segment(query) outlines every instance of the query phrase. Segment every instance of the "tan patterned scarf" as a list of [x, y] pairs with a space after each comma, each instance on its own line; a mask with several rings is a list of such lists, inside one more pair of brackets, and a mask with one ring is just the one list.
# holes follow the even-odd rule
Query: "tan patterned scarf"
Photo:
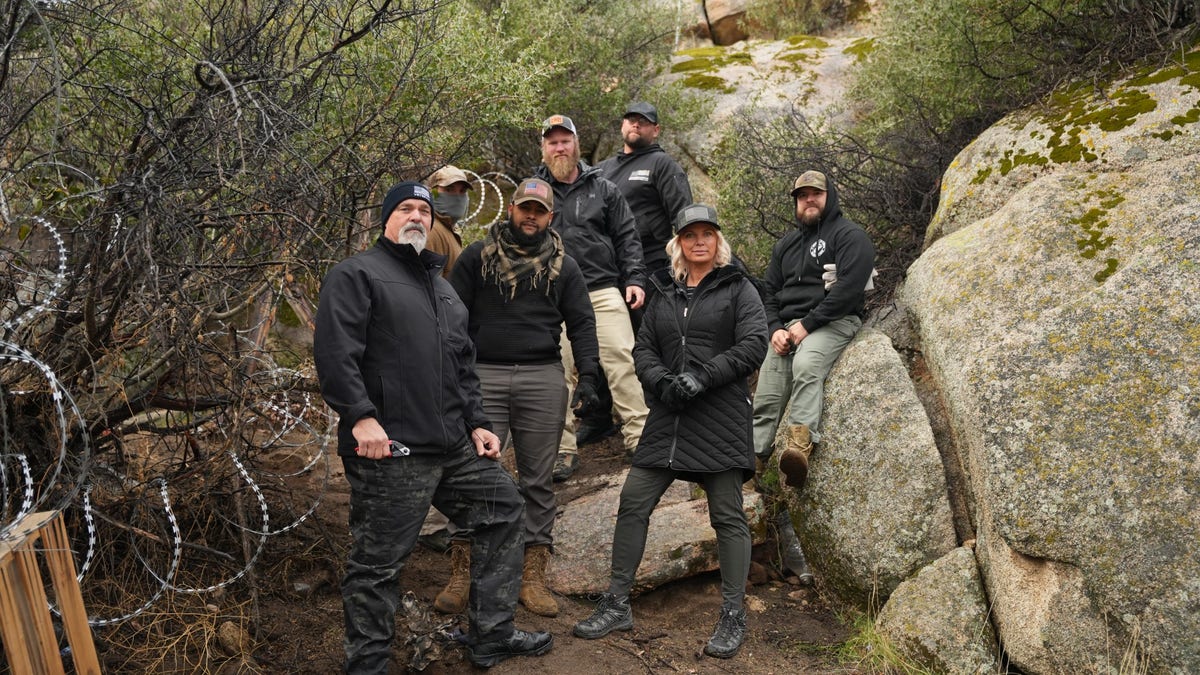
[[531, 289], [542, 287], [547, 295], [561, 272], [564, 251], [560, 235], [548, 227], [546, 234], [535, 247], [528, 248], [516, 242], [510, 219], [492, 225], [488, 240], [481, 253], [483, 279], [495, 281], [509, 299], [514, 298], [518, 286], [527, 279]]

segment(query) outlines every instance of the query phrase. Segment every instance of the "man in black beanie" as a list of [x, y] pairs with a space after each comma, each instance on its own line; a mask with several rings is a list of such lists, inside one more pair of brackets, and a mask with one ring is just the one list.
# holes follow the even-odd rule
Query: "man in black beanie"
[[477, 666], [489, 667], [511, 656], [545, 654], [554, 643], [550, 633], [516, 630], [512, 622], [523, 565], [524, 502], [514, 481], [497, 462], [501, 447], [483, 410], [473, 343], [468, 334], [468, 313], [449, 283], [439, 275], [446, 257], [424, 249], [432, 221], [432, 195], [425, 185], [409, 181], [394, 186], [384, 198], [381, 219], [384, 231], [373, 247], [335, 265], [323, 280], [316, 320], [314, 356], [323, 398], [339, 415], [338, 448], [351, 489], [349, 526], [354, 539], [342, 584], [347, 673], [387, 673], [399, 598], [399, 574], [419, 535], [420, 527], [431, 503], [472, 536], [472, 571], [468, 659]]

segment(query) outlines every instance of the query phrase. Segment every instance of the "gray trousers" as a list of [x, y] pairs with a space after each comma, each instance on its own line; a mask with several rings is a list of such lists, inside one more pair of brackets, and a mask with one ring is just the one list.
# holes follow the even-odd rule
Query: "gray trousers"
[[862, 326], [860, 317], [851, 315], [832, 322], [809, 334], [791, 354], [780, 356], [770, 346], [761, 367], [753, 401], [753, 441], [755, 454], [764, 458], [771, 456], [784, 407], [790, 401], [788, 420], [789, 425], [807, 425], [811, 432], [813, 443], [820, 442], [820, 423], [823, 401], [824, 382], [837, 359]]
[[477, 364], [476, 368], [481, 382], [484, 409], [503, 448], [511, 432], [520, 489], [525, 501], [525, 546], [552, 545], [552, 530], [557, 510], [552, 475], [563, 430], [563, 412], [567, 406], [567, 390], [562, 362], [540, 365], [505, 365]]
[[[751, 560], [751, 537], [744, 509], [742, 488], [744, 476], [741, 469], [730, 470], [704, 475], [703, 486], [707, 495], [710, 523], [716, 532], [723, 604], [741, 609]], [[636, 572], [644, 553], [650, 515], [667, 489], [678, 476], [674, 470], [631, 467], [622, 489], [613, 541], [610, 587], [609, 592], [619, 597], [627, 596], [632, 588]]]
[[347, 673], [387, 673], [399, 599], [399, 575], [415, 543], [430, 503], [461, 527], [473, 531], [469, 614], [471, 639], [478, 643], [505, 639], [513, 632], [513, 616], [520, 586], [523, 563], [523, 501], [513, 480], [497, 461], [478, 457], [470, 443], [441, 455], [423, 455], [375, 460], [353, 457], [342, 458], [351, 491], [349, 526], [353, 541], [342, 583]]

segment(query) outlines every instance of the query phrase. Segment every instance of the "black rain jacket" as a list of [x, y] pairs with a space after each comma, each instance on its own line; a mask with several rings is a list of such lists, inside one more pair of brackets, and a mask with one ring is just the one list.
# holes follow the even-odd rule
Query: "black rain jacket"
[[645, 288], [646, 280], [640, 241], [637, 237], [634, 217], [626, 201], [614, 184], [603, 176], [599, 169], [580, 161], [578, 178], [572, 183], [557, 181], [545, 165], [540, 165], [534, 173], [553, 187], [555, 208], [551, 226], [562, 236], [565, 250], [579, 264], [589, 291], [633, 285]]

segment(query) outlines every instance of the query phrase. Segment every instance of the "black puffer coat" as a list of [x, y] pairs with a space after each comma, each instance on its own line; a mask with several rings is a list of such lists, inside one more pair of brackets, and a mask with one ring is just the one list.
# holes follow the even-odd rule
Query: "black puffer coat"
[[[753, 285], [734, 266], [722, 266], [709, 273], [695, 290], [689, 303], [685, 289], [671, 278], [668, 270], [661, 270], [651, 278], [659, 292], [655, 294], [644, 316], [633, 351], [637, 374], [644, 387], [650, 414], [632, 461], [636, 467], [667, 468], [682, 472], [685, 479], [698, 480], [701, 474], [741, 468], [748, 480], [754, 473], [748, 376], [762, 363], [768, 344], [766, 320], [761, 300]], [[656, 397], [656, 383], [667, 374], [678, 374], [691, 370], [707, 387], [680, 412], [672, 411]]]

